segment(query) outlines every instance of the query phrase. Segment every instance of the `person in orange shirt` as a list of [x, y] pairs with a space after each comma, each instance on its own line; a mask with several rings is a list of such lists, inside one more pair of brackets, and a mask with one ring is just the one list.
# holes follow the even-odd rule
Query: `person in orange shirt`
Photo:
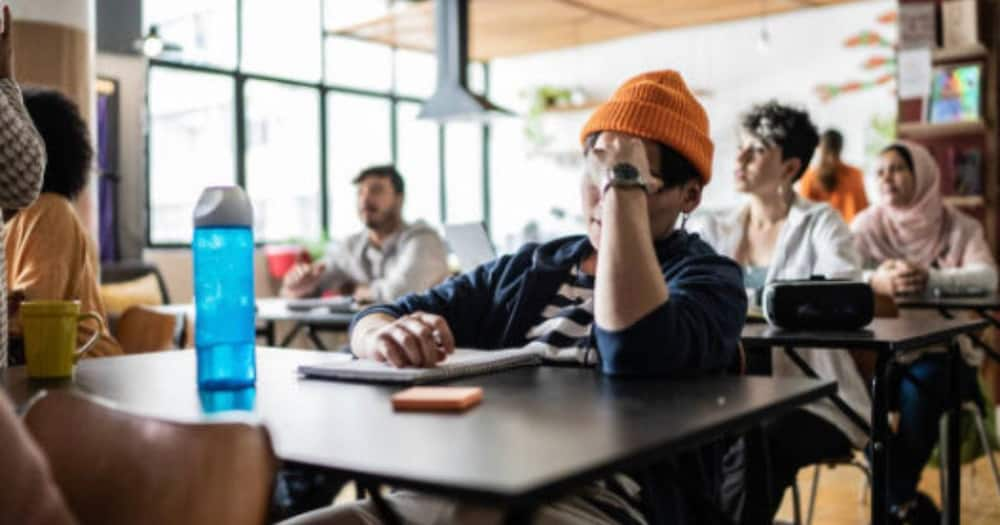
[[845, 222], [850, 223], [858, 213], [867, 208], [869, 203], [865, 192], [862, 172], [854, 167], [843, 163], [840, 157], [843, 144], [843, 136], [835, 129], [828, 129], [821, 136], [818, 151], [818, 164], [812, 167], [802, 176], [798, 189], [801, 196], [812, 201], [827, 202], [842, 215]]

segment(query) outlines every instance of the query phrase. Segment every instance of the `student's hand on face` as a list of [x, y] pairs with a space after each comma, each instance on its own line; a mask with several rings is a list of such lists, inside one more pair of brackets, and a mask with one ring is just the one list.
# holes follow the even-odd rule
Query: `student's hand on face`
[[327, 267], [322, 263], [301, 263], [294, 266], [284, 277], [282, 287], [286, 295], [290, 295], [294, 297], [301, 297], [314, 291]]
[[600, 134], [593, 148], [587, 156], [587, 169], [593, 183], [599, 188], [603, 188], [604, 182], [613, 167], [620, 163], [626, 163], [635, 166], [645, 183], [650, 194], [655, 193], [663, 186], [662, 181], [652, 175], [646, 151], [641, 139], [620, 133], [607, 131]]
[[13, 20], [11, 15], [9, 6], [4, 5], [2, 12], [2, 19], [0, 19], [0, 26], [2, 26], [2, 32], [0, 32], [0, 79], [13, 79], [14, 61], [13, 46], [12, 41], [13, 35], [12, 30]]
[[373, 331], [365, 336], [363, 344], [363, 354], [382, 362], [387, 362], [396, 367], [432, 367], [455, 351], [455, 343], [453, 335], [446, 321], [440, 316], [423, 312], [417, 312], [398, 319]]

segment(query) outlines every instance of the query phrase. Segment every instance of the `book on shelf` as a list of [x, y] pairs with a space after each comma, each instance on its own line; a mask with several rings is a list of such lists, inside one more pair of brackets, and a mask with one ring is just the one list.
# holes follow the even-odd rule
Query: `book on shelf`
[[966, 121], [975, 121], [981, 119], [981, 100], [982, 90], [981, 86], [982, 64], [959, 64], [936, 67], [933, 72], [928, 114], [928, 121], [932, 123], [944, 123]]
[[937, 27], [934, 1], [914, 3], [904, 3], [899, 6], [899, 27], [900, 43], [902, 48], [932, 48], [937, 47]]
[[979, 42], [978, 31], [977, 0], [950, 0], [941, 3], [942, 29], [942, 42], [945, 49], [955, 48], [974, 45]]
[[966, 143], [939, 143], [928, 145], [940, 168], [940, 187], [942, 195], [953, 203], [970, 203], [974, 201], [973, 197], [980, 197], [984, 196], [983, 159], [983, 150], [981, 145]]

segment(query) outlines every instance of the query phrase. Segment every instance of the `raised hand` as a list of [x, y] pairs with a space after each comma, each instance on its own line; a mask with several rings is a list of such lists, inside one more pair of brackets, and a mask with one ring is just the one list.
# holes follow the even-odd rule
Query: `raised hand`
[[0, 79], [14, 79], [14, 57], [12, 40], [13, 38], [13, 19], [11, 15], [9, 6], [4, 5], [2, 11], [2, 16], [0, 16]]
[[600, 189], [616, 163], [626, 163], [635, 166], [647, 186], [649, 193], [656, 193], [663, 185], [662, 181], [652, 174], [645, 148], [641, 139], [617, 132], [607, 131], [601, 133], [591, 150], [586, 156], [586, 169], [592, 183]]

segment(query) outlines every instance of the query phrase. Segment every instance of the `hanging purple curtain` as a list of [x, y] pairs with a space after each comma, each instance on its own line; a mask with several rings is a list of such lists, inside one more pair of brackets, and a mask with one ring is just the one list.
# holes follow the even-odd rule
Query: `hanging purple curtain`
[[111, 142], [110, 127], [115, 116], [110, 110], [111, 104], [110, 95], [100, 94], [97, 99], [97, 158], [99, 174], [98, 183], [99, 207], [98, 217], [100, 258], [101, 262], [111, 262], [117, 260], [117, 241], [115, 216], [117, 175], [115, 175], [112, 157], [114, 146]]

